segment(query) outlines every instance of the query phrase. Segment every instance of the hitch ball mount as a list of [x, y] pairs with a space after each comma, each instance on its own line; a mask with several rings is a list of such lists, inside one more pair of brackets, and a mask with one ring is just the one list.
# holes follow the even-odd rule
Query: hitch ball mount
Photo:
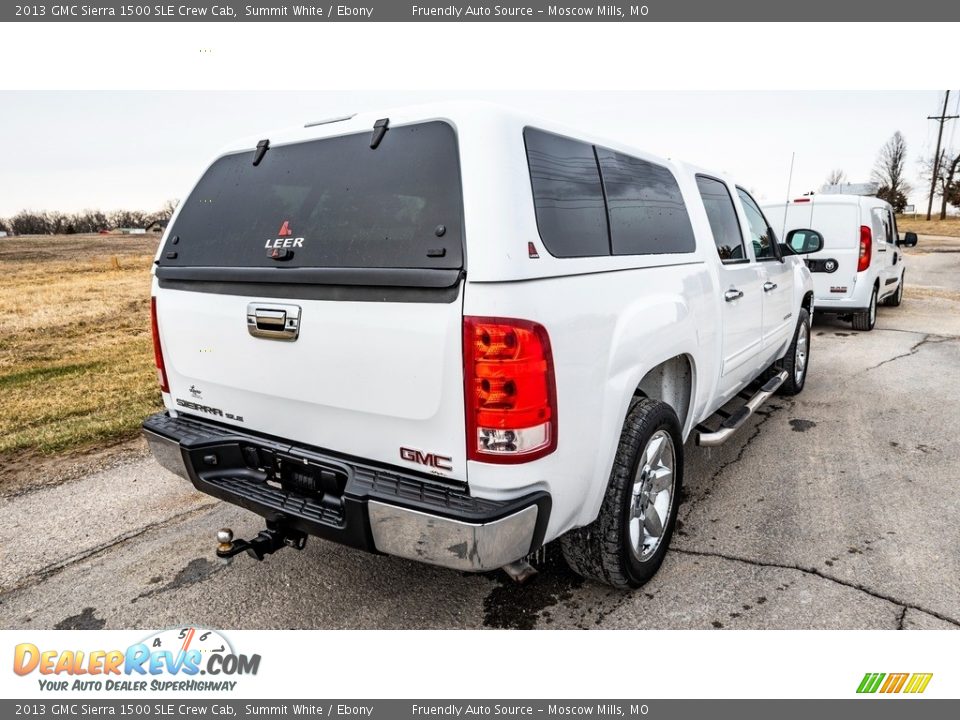
[[306, 544], [307, 534], [286, 528], [276, 521], [267, 520], [267, 527], [251, 540], [234, 540], [232, 529], [224, 528], [217, 531], [217, 556], [222, 559], [228, 559], [244, 551], [259, 561], [263, 560], [267, 554], [271, 554], [286, 547], [291, 547], [297, 550], [303, 550]]

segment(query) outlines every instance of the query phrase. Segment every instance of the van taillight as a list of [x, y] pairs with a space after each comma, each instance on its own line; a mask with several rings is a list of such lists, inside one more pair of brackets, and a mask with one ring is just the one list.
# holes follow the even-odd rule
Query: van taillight
[[156, 303], [156, 298], [151, 296], [151, 313], [152, 335], [158, 381], [162, 392], [169, 393], [169, 388], [166, 375], [164, 362], [160, 339], [157, 316]]
[[866, 226], [860, 226], [860, 238], [859, 255], [857, 271], [861, 272], [867, 269], [870, 264], [872, 252], [872, 233], [870, 227]]
[[557, 444], [557, 413], [554, 369], [549, 337], [544, 327], [534, 322], [512, 319], [468, 316], [463, 319], [466, 423], [468, 459], [494, 463], [520, 463], [538, 459], [553, 451]]

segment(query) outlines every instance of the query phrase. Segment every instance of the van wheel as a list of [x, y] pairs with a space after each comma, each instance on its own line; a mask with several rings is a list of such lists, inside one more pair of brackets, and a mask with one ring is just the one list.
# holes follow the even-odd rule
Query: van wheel
[[781, 385], [778, 390], [779, 394], [787, 396], [795, 395], [801, 392], [804, 386], [809, 364], [810, 342], [810, 322], [809, 315], [806, 309], [801, 308], [793, 340], [780, 364], [781, 368], [788, 372], [788, 378]]
[[886, 306], [897, 307], [901, 305], [903, 296], [904, 283], [905, 271], [901, 276], [897, 290], [894, 294], [885, 299], [884, 303]]
[[635, 398], [631, 403], [621, 436], [609, 482], [599, 515], [591, 525], [570, 531], [559, 539], [563, 555], [572, 570], [583, 577], [624, 589], [640, 587], [657, 572], [667, 551], [676, 521], [683, 470], [683, 450], [680, 424], [672, 407], [660, 401], [646, 398]]
[[852, 324], [854, 329], [860, 331], [869, 331], [873, 329], [876, 321], [877, 307], [877, 290], [875, 287], [871, 296], [870, 305], [868, 311], [853, 314], [852, 319]]

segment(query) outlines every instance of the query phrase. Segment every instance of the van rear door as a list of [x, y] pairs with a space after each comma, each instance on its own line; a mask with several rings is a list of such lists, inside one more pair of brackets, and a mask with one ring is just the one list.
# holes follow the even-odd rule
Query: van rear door
[[851, 297], [857, 280], [857, 266], [859, 254], [860, 211], [857, 201], [846, 203], [818, 203], [815, 197], [765, 209], [775, 230], [779, 232], [783, 229], [783, 240], [791, 229], [806, 228], [817, 230], [824, 237], [824, 248], [820, 251], [804, 257], [810, 261], [816, 300], [825, 302]]
[[453, 127], [441, 121], [391, 127], [374, 149], [371, 131], [231, 153], [215, 161], [180, 208], [157, 259], [155, 288], [157, 312], [173, 410], [334, 452], [465, 480], [462, 348], [463, 212], [457, 140]]

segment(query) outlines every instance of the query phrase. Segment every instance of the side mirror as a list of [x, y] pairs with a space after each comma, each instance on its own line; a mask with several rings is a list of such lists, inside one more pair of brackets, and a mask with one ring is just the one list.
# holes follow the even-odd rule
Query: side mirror
[[897, 246], [910, 247], [914, 247], [917, 245], [918, 237], [915, 232], [906, 232], [903, 237], [903, 238], [897, 241]]
[[819, 232], [811, 229], [793, 229], [787, 235], [786, 240], [786, 244], [794, 254], [808, 254], [817, 252], [823, 249], [824, 242], [823, 237]]

